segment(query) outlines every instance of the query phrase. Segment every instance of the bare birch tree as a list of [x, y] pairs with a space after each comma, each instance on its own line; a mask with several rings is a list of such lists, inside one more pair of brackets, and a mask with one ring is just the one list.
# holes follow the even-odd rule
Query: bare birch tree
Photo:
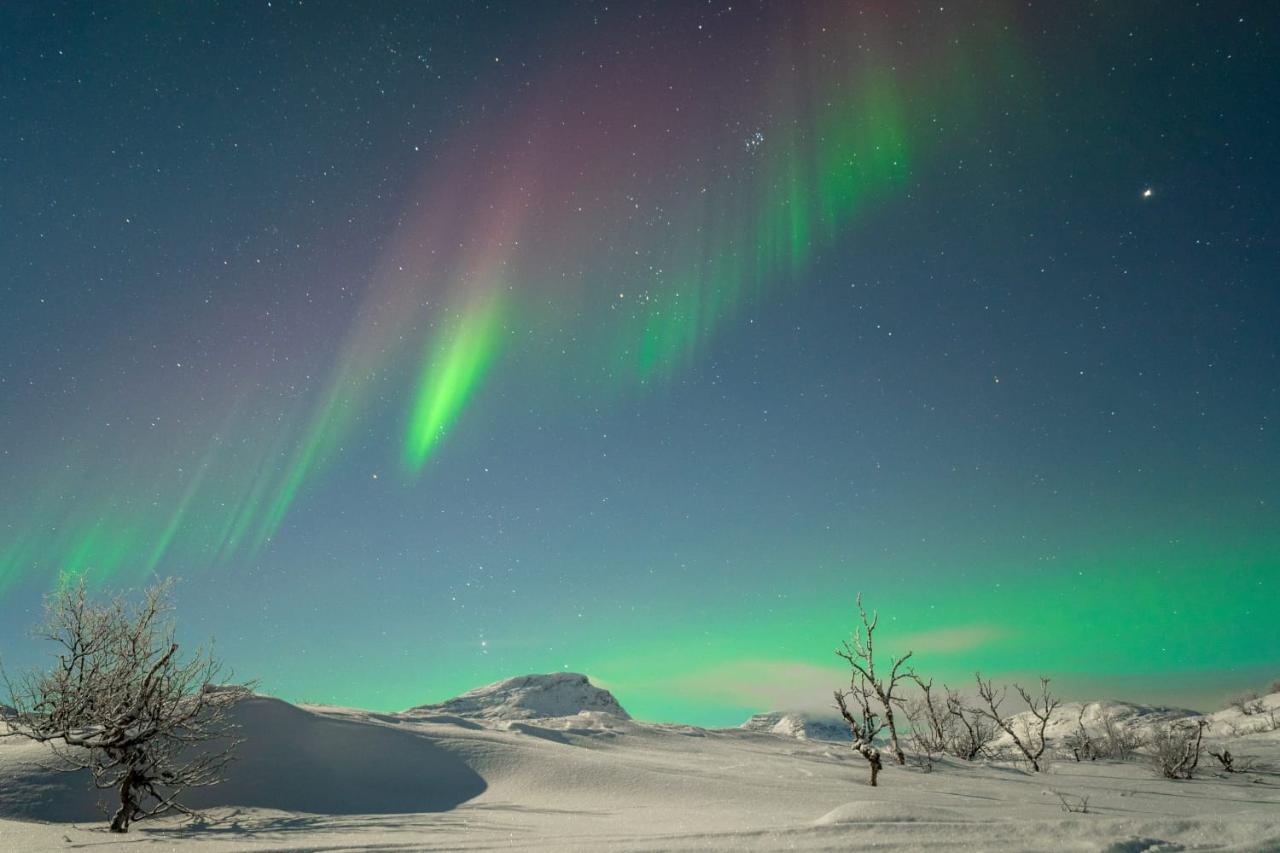
[[949, 748], [952, 754], [967, 761], [973, 761], [986, 753], [990, 745], [995, 739], [997, 730], [993, 723], [979, 711], [968, 707], [960, 695], [944, 685], [946, 711], [954, 723]]
[[931, 769], [936, 757], [942, 753], [949, 751], [956, 734], [954, 721], [948, 714], [944, 704], [934, 697], [932, 678], [927, 681], [913, 672], [908, 675], [920, 688], [920, 695], [916, 698], [898, 701], [911, 727], [910, 741], [923, 769]]
[[990, 680], [982, 680], [980, 673], [975, 673], [978, 694], [984, 705], [976, 710], [986, 716], [1008, 735], [1037, 773], [1041, 770], [1039, 761], [1046, 749], [1045, 733], [1053, 712], [1062, 702], [1050, 694], [1048, 688], [1049, 679], [1041, 677], [1041, 691], [1039, 696], [1034, 696], [1018, 684], [1014, 684], [1015, 689], [1027, 705], [1032, 722], [1024, 722], [1021, 735], [1015, 730], [1012, 718], [1002, 713], [1000, 709], [1008, 688], [1003, 688], [997, 693]]
[[874, 654], [874, 633], [878, 623], [878, 612], [874, 612], [869, 620], [859, 592], [856, 598], [861, 624], [851, 639], [844, 642], [841, 649], [836, 650], [836, 654], [848, 662], [853, 671], [854, 680], [861, 679], [865, 688], [875, 697], [883, 711], [884, 723], [889, 732], [890, 746], [899, 765], [905, 764], [905, 755], [900, 745], [894, 717], [895, 692], [901, 682], [909, 677], [909, 670], [902, 670], [903, 665], [912, 655], [911, 651], [893, 660], [887, 678], [877, 673]]
[[[877, 786], [878, 775], [883, 766], [881, 754], [874, 744], [874, 739], [884, 727], [884, 724], [871, 708], [871, 700], [873, 693], [862, 679], [855, 675], [849, 691], [834, 691], [836, 706], [849, 727], [853, 738], [852, 748], [868, 761], [870, 772], [869, 786]], [[849, 709], [847, 699], [853, 697], [857, 703], [853, 712]]]
[[1080, 762], [1084, 760], [1094, 761], [1100, 756], [1101, 750], [1096, 740], [1085, 725], [1084, 720], [1087, 705], [1082, 704], [1077, 715], [1076, 728], [1064, 738], [1063, 745], [1070, 750], [1075, 761]]
[[57, 662], [48, 672], [28, 672], [15, 683], [4, 677], [15, 713], [8, 722], [13, 733], [51, 746], [61, 771], [88, 771], [96, 788], [116, 790], [120, 803], [111, 820], [110, 831], [126, 833], [132, 821], [173, 811], [198, 816], [176, 799], [188, 788], [218, 784], [238, 742], [233, 736], [227, 711], [247, 691], [245, 687], [218, 687], [222, 666], [207, 649], [197, 648], [185, 662], [179, 656], [169, 601], [170, 580], [147, 589], [140, 603], [130, 605], [122, 596], [101, 602], [90, 601], [83, 581], [48, 596], [45, 621], [36, 634], [58, 645]]

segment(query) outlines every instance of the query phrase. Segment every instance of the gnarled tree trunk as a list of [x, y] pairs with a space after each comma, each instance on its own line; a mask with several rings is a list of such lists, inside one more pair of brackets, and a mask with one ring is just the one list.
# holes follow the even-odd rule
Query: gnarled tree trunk
[[136, 807], [133, 798], [133, 790], [136, 779], [135, 772], [131, 768], [124, 776], [119, 785], [120, 806], [113, 816], [109, 830], [114, 833], [127, 833], [129, 825], [133, 817]]

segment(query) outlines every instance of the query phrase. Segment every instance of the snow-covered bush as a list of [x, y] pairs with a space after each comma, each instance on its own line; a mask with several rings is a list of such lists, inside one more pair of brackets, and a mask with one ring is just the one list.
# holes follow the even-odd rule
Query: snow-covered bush
[[1202, 720], [1198, 720], [1193, 723], [1178, 721], [1159, 724], [1153, 728], [1149, 743], [1150, 755], [1155, 768], [1164, 778], [1184, 780], [1193, 778], [1199, 762], [1204, 729], [1208, 724]]

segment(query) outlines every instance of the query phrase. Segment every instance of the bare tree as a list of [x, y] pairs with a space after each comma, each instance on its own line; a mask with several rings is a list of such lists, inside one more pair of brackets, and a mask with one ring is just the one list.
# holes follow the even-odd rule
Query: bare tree
[[980, 713], [986, 716], [1008, 735], [1036, 772], [1041, 770], [1039, 761], [1046, 749], [1045, 731], [1053, 712], [1062, 702], [1050, 694], [1048, 688], [1049, 679], [1041, 677], [1041, 690], [1039, 696], [1035, 696], [1016, 683], [1015, 689], [1027, 705], [1030, 716], [1034, 722], [1024, 721], [1021, 736], [1015, 729], [1012, 718], [1003, 714], [1000, 709], [1008, 688], [1001, 688], [998, 694], [989, 679], [985, 681], [976, 672], [977, 690], [985, 706], [978, 709]]
[[1259, 714], [1263, 714], [1266, 710], [1266, 701], [1255, 691], [1250, 690], [1234, 698], [1230, 701], [1230, 705], [1238, 710], [1245, 716], [1251, 716]]
[[898, 700], [911, 728], [911, 743], [923, 770], [931, 770], [936, 757], [947, 750], [954, 736], [954, 723], [941, 703], [936, 700], [932, 692], [933, 679], [926, 681], [913, 672], [908, 675], [920, 687], [920, 697], [908, 700]]
[[1095, 761], [1099, 756], [1101, 750], [1097, 742], [1084, 724], [1084, 716], [1087, 705], [1082, 704], [1077, 719], [1076, 727], [1064, 740], [1064, 746], [1070, 750], [1076, 762], [1084, 760]]
[[900, 657], [893, 659], [887, 679], [877, 674], [873, 648], [874, 634], [878, 621], [878, 612], [874, 612], [869, 620], [858, 593], [856, 600], [862, 625], [856, 630], [851, 640], [845, 641], [841, 649], [836, 650], [836, 654], [848, 662], [853, 671], [854, 679], [864, 681], [864, 686], [875, 696], [883, 711], [884, 722], [889, 732], [890, 746], [899, 765], [905, 764], [905, 755], [900, 745], [894, 717], [895, 692], [899, 684], [910, 675], [901, 667], [913, 654], [909, 651]]
[[1100, 743], [1097, 743], [1101, 757], [1114, 760], [1130, 761], [1144, 744], [1144, 738], [1139, 731], [1126, 727], [1119, 722], [1113, 714], [1108, 713], [1102, 716], [1103, 731]]
[[987, 752], [990, 745], [995, 739], [997, 730], [994, 724], [978, 710], [967, 707], [960, 696], [944, 685], [946, 710], [950, 718], [954, 721], [953, 732], [948, 748], [953, 755], [968, 761], [973, 761]]
[[1156, 726], [1151, 736], [1150, 743], [1153, 764], [1159, 773], [1169, 779], [1191, 779], [1198, 766], [1204, 729], [1209, 725], [1203, 720], [1196, 720], [1194, 724], [1181, 721]]
[[15, 715], [8, 721], [13, 733], [50, 745], [62, 771], [88, 771], [96, 788], [117, 790], [120, 803], [111, 820], [111, 832], [127, 832], [131, 821], [172, 811], [198, 816], [176, 800], [185, 789], [220, 783], [237, 741], [226, 712], [244, 693], [247, 687], [217, 687], [223, 668], [208, 650], [198, 648], [186, 662], [179, 658], [169, 600], [170, 580], [147, 589], [140, 603], [130, 605], [122, 596], [99, 602], [89, 600], [84, 580], [48, 596], [45, 621], [36, 634], [58, 645], [57, 663], [49, 672], [28, 672], [15, 683], [4, 677]]
[[1225, 771], [1230, 773], [1236, 772], [1235, 761], [1235, 757], [1228, 748], [1223, 748], [1221, 752], [1210, 749], [1206, 750], [1210, 756], [1216, 759]]
[[[884, 724], [871, 708], [871, 699], [874, 693], [861, 678], [855, 675], [849, 691], [834, 691], [836, 706], [849, 727], [853, 738], [853, 749], [865, 758], [870, 768], [869, 786], [877, 786], [878, 775], [883, 766], [881, 754], [874, 744], [874, 738], [884, 729]], [[854, 712], [850, 712], [847, 700], [850, 696], [858, 701]]]
[[1088, 808], [1089, 796], [1078, 796], [1054, 790], [1053, 793], [1057, 796], [1060, 801], [1063, 811], [1069, 813], [1088, 813]]

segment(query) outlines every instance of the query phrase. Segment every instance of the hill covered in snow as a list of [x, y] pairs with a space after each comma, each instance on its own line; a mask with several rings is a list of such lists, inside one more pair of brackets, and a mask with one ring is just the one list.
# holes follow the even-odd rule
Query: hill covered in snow
[[[126, 837], [108, 836], [98, 801], [111, 793], [92, 791], [84, 775], [50, 772], [47, 747], [0, 736], [0, 850], [51, 851], [104, 844], [145, 849], [256, 850], [651, 849], [674, 850], [875, 849], [897, 851], [972, 849], [1028, 851], [1280, 850], [1280, 731], [1264, 732], [1270, 707], [1280, 711], [1280, 695], [1267, 697], [1260, 710], [1227, 709], [1205, 717], [1249, 771], [1226, 773], [1207, 759], [1189, 782], [1159, 778], [1144, 759], [1077, 763], [1058, 753], [1038, 775], [1017, 762], [939, 758], [930, 771], [886, 762], [878, 788], [866, 786], [866, 762], [848, 747], [816, 736], [827, 732], [801, 713], [759, 714], [741, 728], [712, 729], [631, 721], [610, 694], [577, 674], [512, 678], [444, 702], [397, 714], [295, 705], [263, 696], [245, 698], [234, 711], [244, 741], [223, 785], [191, 792], [188, 803], [208, 810], [212, 823], [193, 826], [178, 818], [138, 823]], [[1066, 732], [1084, 708], [1086, 720], [1111, 718], [1139, 728], [1186, 712], [1104, 701], [1058, 709]], [[1086, 812], [1067, 812], [1062, 805], [1088, 799]]]
[[[1089, 702], [1065, 702], [1055, 710], [1046, 728], [1046, 739], [1051, 745], [1060, 744], [1075, 733], [1081, 724], [1093, 736], [1104, 732], [1109, 725], [1137, 735], [1145, 735], [1158, 725], [1178, 720], [1199, 718], [1199, 712], [1187, 709], [1162, 706], [1153, 706], [1113, 700], [1102, 700]], [[1024, 711], [1009, 714], [1017, 732], [1035, 722], [1030, 713]], [[1014, 696], [1001, 707], [1003, 712], [1014, 712], [1017, 707]], [[1007, 745], [1012, 741], [1003, 733], [996, 741], [996, 746]]]
[[833, 716], [823, 716], [797, 711], [776, 711], [756, 714], [740, 725], [741, 729], [780, 735], [802, 740], [837, 742], [850, 742], [852, 737], [848, 727], [842, 720]]
[[525, 720], [574, 716], [584, 712], [608, 714], [623, 720], [632, 719], [609, 691], [592, 685], [586, 675], [565, 672], [519, 676], [474, 689], [444, 702], [413, 707], [401, 714], [408, 718], [436, 715], [447, 715], [470, 719], [497, 720]]

